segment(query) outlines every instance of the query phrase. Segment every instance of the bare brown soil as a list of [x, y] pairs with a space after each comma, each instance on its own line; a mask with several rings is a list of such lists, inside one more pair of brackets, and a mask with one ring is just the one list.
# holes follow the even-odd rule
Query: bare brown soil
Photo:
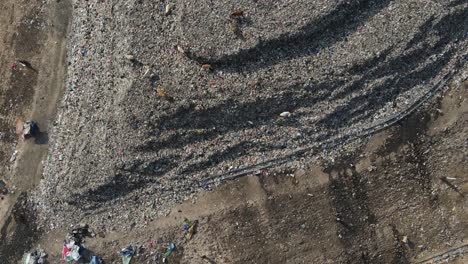
[[[36, 187], [42, 177], [42, 161], [46, 158], [48, 147], [48, 130], [50, 123], [54, 120], [57, 104], [63, 92], [65, 72], [65, 49], [67, 28], [70, 15], [70, 4], [66, 1], [57, 1], [49, 5], [36, 1], [0, 1], [0, 37], [2, 41], [0, 45], [0, 72], [1, 76], [0, 101], [0, 178], [6, 182], [9, 194], [0, 200], [0, 263], [11, 263], [29, 249], [38, 235], [34, 213], [27, 204], [28, 193]], [[39, 125], [41, 131], [35, 139], [24, 141], [15, 134], [15, 123], [19, 118], [35, 120]], [[25, 61], [30, 64], [27, 68], [18, 61]]]
[[[460, 86], [454, 85], [431, 103], [404, 121], [371, 137], [367, 143], [354, 153], [344, 153], [341, 159], [331, 163], [324, 160], [308, 164], [304, 170], [294, 171], [267, 171], [258, 176], [250, 176], [229, 182], [210, 192], [204, 193], [172, 208], [169, 214], [153, 222], [148, 222], [145, 228], [135, 228], [125, 232], [117, 227], [109, 229], [104, 226], [96, 226], [95, 230], [100, 236], [87, 240], [87, 246], [110, 263], [120, 263], [117, 252], [129, 243], [135, 243], [148, 247], [143, 255], [135, 258], [134, 263], [161, 263], [161, 257], [156, 261], [157, 252], [164, 254], [169, 243], [175, 242], [178, 248], [169, 259], [171, 263], [443, 263], [431, 261], [439, 254], [466, 244], [468, 236], [467, 207], [468, 184], [466, 160], [466, 146], [460, 148], [466, 139], [466, 130], [468, 105], [467, 94], [468, 82]], [[44, 236], [38, 243], [46, 248], [57, 264], [66, 229], [59, 229]], [[199, 220], [198, 232], [192, 240], [180, 239], [183, 235], [182, 224], [185, 217]], [[466, 256], [454, 254], [450, 259], [442, 258], [449, 263], [465, 263]], [[443, 181], [443, 177], [451, 178], [449, 185]]]

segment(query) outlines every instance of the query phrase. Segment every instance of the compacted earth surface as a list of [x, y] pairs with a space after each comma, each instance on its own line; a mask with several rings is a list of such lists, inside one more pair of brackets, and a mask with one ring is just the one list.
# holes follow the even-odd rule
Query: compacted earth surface
[[[108, 263], [121, 263], [119, 251], [130, 243], [142, 247], [131, 263], [161, 263], [170, 243], [177, 247], [165, 260], [174, 263], [466, 263], [468, 250], [468, 165], [467, 117], [468, 105], [468, 4], [464, 1], [379, 0], [301, 1], [183, 1], [63, 0], [59, 1], [5, 1], [1, 3], [0, 84], [0, 178], [9, 190], [0, 200], [0, 263], [16, 263], [28, 249], [44, 248], [50, 263], [60, 263], [64, 237], [73, 226], [87, 223], [98, 236], [86, 239], [86, 246]], [[19, 119], [36, 119], [42, 131], [35, 140], [24, 141], [15, 135], [15, 122]], [[198, 223], [192, 239], [186, 237], [183, 225], [185, 217]]]

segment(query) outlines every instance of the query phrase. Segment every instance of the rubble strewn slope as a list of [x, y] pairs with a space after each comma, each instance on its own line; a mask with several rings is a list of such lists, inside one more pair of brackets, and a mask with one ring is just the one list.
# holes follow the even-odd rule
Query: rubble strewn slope
[[[255, 171], [259, 164], [299, 166], [299, 160], [309, 154], [308, 149], [326, 150], [332, 157], [339, 149], [326, 147], [397, 117], [430, 92], [459, 74], [459, 69], [465, 66], [467, 50], [468, 8], [462, 1], [363, 1], [281, 1], [272, 5], [259, 1], [171, 1], [172, 9], [166, 15], [166, 6], [159, 1], [102, 1], [74, 1], [72, 29], [69, 39], [67, 89], [51, 134], [49, 156], [44, 165], [44, 178], [36, 195], [37, 207], [44, 221], [54, 227], [67, 221], [84, 219], [91, 224], [139, 224], [155, 217], [167, 206], [184, 199], [206, 185], [203, 180], [216, 176]], [[235, 10], [243, 10], [243, 15], [232, 15]]]

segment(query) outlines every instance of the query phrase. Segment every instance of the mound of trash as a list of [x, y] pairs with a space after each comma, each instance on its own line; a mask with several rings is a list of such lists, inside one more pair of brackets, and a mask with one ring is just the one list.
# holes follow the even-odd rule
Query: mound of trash
[[258, 173], [262, 170], [282, 166], [297, 169], [304, 165], [301, 160], [319, 152], [330, 159], [343, 150], [353, 150], [359, 140], [401, 119], [416, 109], [444, 87], [466, 63], [468, 15], [465, 5], [456, 1], [328, 1], [292, 1], [285, 3], [267, 4], [261, 1], [169, 1], [94, 1], [75, 1], [68, 47], [68, 74], [64, 99], [58, 112], [58, 118], [50, 134], [49, 158], [44, 164], [44, 177], [37, 192], [35, 201], [44, 226], [48, 223], [63, 223], [85, 218], [90, 224], [119, 225], [124, 229], [129, 228], [128, 223], [142, 225], [164, 214], [164, 209], [224, 179]]

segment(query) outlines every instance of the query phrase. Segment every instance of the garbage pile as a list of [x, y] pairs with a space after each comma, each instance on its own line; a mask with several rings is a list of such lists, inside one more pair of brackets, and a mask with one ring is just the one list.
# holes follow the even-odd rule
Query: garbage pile
[[45, 251], [41, 249], [37, 249], [29, 253], [27, 253], [23, 256], [22, 263], [23, 264], [44, 264], [48, 263], [47, 260], [47, 255]]
[[85, 243], [85, 237], [95, 237], [95, 233], [90, 229], [88, 225], [82, 225], [78, 227], [71, 230], [65, 239], [63, 248], [62, 253], [62, 260], [69, 262], [76, 262], [80, 261], [82, 263], [99, 264], [103, 263], [101, 258], [97, 257], [90, 251], [86, 248]]

